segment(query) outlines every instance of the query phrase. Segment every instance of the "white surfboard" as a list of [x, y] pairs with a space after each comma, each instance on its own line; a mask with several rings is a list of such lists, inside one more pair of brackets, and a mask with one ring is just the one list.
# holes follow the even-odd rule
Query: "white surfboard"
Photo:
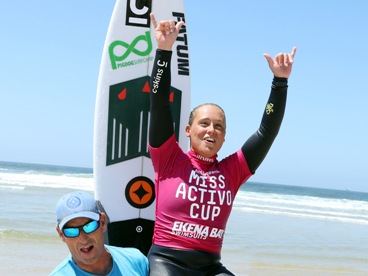
[[[106, 242], [111, 245], [138, 248], [146, 255], [151, 245], [155, 215], [155, 204], [154, 173], [148, 150], [148, 127], [150, 118], [149, 109], [150, 88], [149, 83], [152, 67], [157, 46], [153, 28], [149, 16], [152, 11], [158, 21], [164, 20], [185, 21], [184, 0], [117, 0], [114, 8], [106, 38], [101, 61], [96, 100], [94, 134], [93, 164], [95, 197], [107, 214], [109, 221]], [[190, 111], [190, 85], [189, 52], [186, 26], [183, 26], [173, 49], [172, 66], [172, 85], [170, 97], [175, 125], [176, 136], [183, 149], [187, 149], [188, 143], [185, 133], [185, 129]]]

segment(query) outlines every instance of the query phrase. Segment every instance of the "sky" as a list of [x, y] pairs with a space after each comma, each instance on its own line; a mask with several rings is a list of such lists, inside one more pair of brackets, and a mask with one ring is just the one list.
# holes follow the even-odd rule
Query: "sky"
[[[215, 102], [225, 109], [227, 120], [226, 141], [218, 156], [222, 158], [238, 150], [248, 137], [258, 129], [265, 105], [267, 101], [273, 76], [263, 55], [268, 52], [272, 57], [281, 52], [290, 52], [293, 46], [297, 47], [294, 66], [290, 77], [286, 111], [280, 132], [266, 158], [251, 180], [255, 182], [368, 192], [368, 112], [367, 65], [368, 35], [368, 0], [337, 0], [281, 1], [265, 0], [252, 1], [236, 0], [230, 1], [186, 0], [185, 4], [190, 56], [191, 94], [191, 108], [203, 102]], [[94, 113], [98, 75], [104, 42], [115, 0], [65, 0], [61, 1], [31, 0], [3, 1], [0, 11], [0, 96], [0, 161], [6, 161], [84, 167], [92, 168], [93, 160], [93, 137]]]

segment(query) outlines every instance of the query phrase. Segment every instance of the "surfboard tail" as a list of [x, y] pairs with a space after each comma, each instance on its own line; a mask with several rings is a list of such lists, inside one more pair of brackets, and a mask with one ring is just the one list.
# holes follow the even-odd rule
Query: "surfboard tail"
[[152, 244], [152, 240], [154, 228], [154, 221], [146, 219], [140, 218], [121, 221], [114, 222], [110, 222], [109, 216], [104, 209], [100, 201], [97, 200], [97, 204], [101, 212], [103, 212], [106, 214], [108, 225], [107, 230], [104, 234], [104, 240], [105, 244], [121, 247], [134, 247], [138, 249], [147, 256], [148, 253]]
[[154, 221], [143, 219], [131, 219], [133, 220], [128, 220], [110, 223], [108, 226], [108, 234], [109, 244], [113, 244], [114, 246], [127, 247], [133, 247], [138, 248], [141, 252], [147, 256], [151, 246], [152, 242], [154, 223]]

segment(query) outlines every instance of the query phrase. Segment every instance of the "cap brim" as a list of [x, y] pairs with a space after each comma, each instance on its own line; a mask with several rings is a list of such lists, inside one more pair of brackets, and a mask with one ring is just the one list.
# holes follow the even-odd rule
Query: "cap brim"
[[62, 230], [66, 223], [75, 218], [90, 218], [90, 219], [98, 221], [100, 217], [100, 214], [98, 213], [86, 211], [87, 212], [81, 212], [72, 214], [63, 218], [61, 222], [59, 224], [59, 228]]

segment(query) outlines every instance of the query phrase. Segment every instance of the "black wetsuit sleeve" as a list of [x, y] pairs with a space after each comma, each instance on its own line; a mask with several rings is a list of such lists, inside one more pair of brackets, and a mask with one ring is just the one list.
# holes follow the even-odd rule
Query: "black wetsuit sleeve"
[[170, 89], [171, 85], [171, 61], [172, 51], [156, 50], [156, 54], [150, 81], [151, 90], [150, 97], [150, 115], [149, 138], [149, 145], [156, 148], [162, 145], [165, 141], [171, 137], [174, 132], [174, 128], [172, 115], [169, 102]]
[[279, 131], [283, 118], [286, 104], [287, 92], [287, 78], [278, 78], [274, 77], [272, 84], [271, 92], [265, 109], [259, 129], [246, 141], [242, 147], [242, 151], [247, 161], [250, 171], [254, 174], [257, 169], [264, 159], [277, 135]]

